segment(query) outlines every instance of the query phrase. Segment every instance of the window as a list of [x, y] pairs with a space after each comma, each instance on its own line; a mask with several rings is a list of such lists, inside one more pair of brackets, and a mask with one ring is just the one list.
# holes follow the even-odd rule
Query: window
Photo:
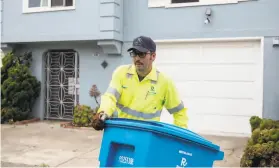
[[23, 0], [23, 11], [24, 13], [37, 12], [53, 11], [62, 10], [70, 10], [75, 9], [74, 4], [75, 4], [75, 0]]
[[195, 2], [199, 2], [199, 0], [171, 0], [171, 3], [186, 3]]
[[48, 0], [29, 0], [28, 6], [29, 8], [38, 7], [47, 7], [48, 5]]
[[73, 0], [51, 0], [51, 5], [52, 7], [57, 6], [72, 6], [73, 4]]
[[234, 4], [246, 1], [252, 1], [250, 0], [148, 0], [148, 7], [161, 7], [165, 8], [180, 7], [200, 6], [216, 5], [227, 4]]

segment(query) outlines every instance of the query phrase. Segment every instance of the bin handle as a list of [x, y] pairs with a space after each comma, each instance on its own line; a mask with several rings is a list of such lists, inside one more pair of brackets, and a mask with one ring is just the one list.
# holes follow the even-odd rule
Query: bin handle
[[132, 119], [120, 118], [110, 118], [109, 120], [127, 121], [131, 122], [132, 121], [139, 122], [147, 124], [151, 124], [151, 125], [163, 127], [171, 129], [174, 129], [180, 131], [189, 133], [197, 137], [198, 138], [203, 140], [206, 141], [211, 142], [207, 140], [206, 140], [203, 138], [198, 134], [192, 131], [191, 131], [188, 129], [181, 128], [174, 125], [173, 125], [166, 123], [163, 124], [157, 121], [148, 121], [136, 120]]
[[111, 120], [126, 121], [131, 122], [132, 121], [139, 122], [143, 123], [150, 124], [157, 126], [164, 126], [162, 124], [152, 121], [148, 121], [136, 120], [132, 119], [120, 118], [110, 118], [107, 120]]

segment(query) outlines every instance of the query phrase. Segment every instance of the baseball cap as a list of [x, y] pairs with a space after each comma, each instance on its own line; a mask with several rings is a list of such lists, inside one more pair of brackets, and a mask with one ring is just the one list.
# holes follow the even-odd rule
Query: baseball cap
[[140, 36], [136, 38], [133, 41], [133, 46], [127, 50], [128, 52], [132, 50], [137, 50], [141, 52], [149, 52], [147, 51], [155, 52], [156, 50], [156, 45], [154, 41], [149, 37], [144, 36]]

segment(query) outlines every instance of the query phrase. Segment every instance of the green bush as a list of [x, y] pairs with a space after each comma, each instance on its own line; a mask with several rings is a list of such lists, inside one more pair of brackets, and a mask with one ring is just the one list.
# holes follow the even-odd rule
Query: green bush
[[11, 52], [6, 55], [2, 60], [3, 65], [1, 68], [1, 123], [6, 122], [11, 120], [16, 121], [24, 120], [29, 118], [36, 99], [39, 96], [41, 88], [41, 84], [31, 73], [30, 68], [32, 60], [32, 56], [31, 52], [27, 52], [22, 55], [16, 55]]
[[95, 110], [91, 109], [89, 106], [85, 105], [77, 105], [74, 109], [73, 124], [74, 126], [83, 127], [87, 127], [92, 125], [92, 120], [94, 113], [95, 115]]
[[250, 122], [252, 133], [251, 137], [249, 139], [243, 155], [240, 162], [240, 166], [243, 167], [278, 167], [279, 165], [279, 121], [275, 121], [270, 119], [262, 119], [256, 116], [254, 116], [250, 118]]

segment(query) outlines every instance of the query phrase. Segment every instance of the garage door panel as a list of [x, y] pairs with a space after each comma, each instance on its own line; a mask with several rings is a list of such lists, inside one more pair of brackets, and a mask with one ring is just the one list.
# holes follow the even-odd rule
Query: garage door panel
[[256, 48], [250, 48], [242, 47], [244, 48], [238, 47], [236, 49], [227, 47], [228, 48], [224, 48], [218, 47], [217, 52], [216, 50], [217, 46], [210, 48], [202, 48], [202, 53], [203, 59], [202, 57], [202, 62], [213, 63], [250, 63], [252, 64], [257, 63], [258, 58], [260, 58], [259, 50]]
[[[200, 52], [200, 48], [190, 48], [186, 50], [184, 49], [180, 49], [174, 50], [176, 49], [172, 48], [171, 51], [169, 49], [165, 48], [163, 49], [157, 49], [156, 54], [158, 59], [155, 60], [156, 63], [195, 63], [195, 59], [197, 63], [197, 60], [200, 58], [193, 58], [191, 59], [191, 56], [197, 56], [197, 52]], [[191, 60], [189, 60], [190, 58]], [[159, 57], [161, 58], [158, 58]]]
[[[221, 53], [215, 53], [215, 55], [211, 54], [213, 55], [208, 54], [204, 55], [191, 54], [190, 52], [182, 52], [184, 51], [178, 52], [179, 51], [167, 52], [163, 53], [161, 50], [156, 53], [157, 57], [155, 61], [155, 62], [159, 64], [177, 63], [181, 64], [182, 63], [188, 63], [186, 64], [195, 63], [193, 64], [201, 63], [206, 64], [227, 63], [231, 64], [240, 63], [252, 64], [256, 63], [257, 55], [256, 55], [250, 53], [246, 53], [249, 51], [244, 52], [241, 54], [230, 54], [226, 53], [225, 55]], [[163, 58], [161, 59], [157, 58], [159, 57]], [[202, 51], [198, 51], [198, 52], [202, 52]], [[205, 51], [203, 51], [203, 52], [207, 52]]]
[[[186, 65], [179, 64], [181, 65], [173, 64], [169, 64], [167, 65], [156, 65], [159, 71], [165, 73], [177, 82], [196, 80], [202, 80], [235, 81], [253, 81], [257, 79], [257, 73], [255, 65], [221, 65], [223, 64], [215, 65], [194, 65], [184, 64]], [[183, 69], [178, 67], [182, 66], [184, 68]]]
[[205, 97], [220, 98], [224, 98], [245, 99], [252, 99], [256, 96], [255, 89], [256, 86], [251, 82], [198, 82], [192, 81], [194, 82], [184, 82], [176, 83], [176, 86], [180, 93], [181, 97]]
[[[245, 134], [249, 136], [251, 134], [249, 121], [250, 117], [248, 116], [239, 116], [219, 115], [195, 114], [189, 111], [188, 115], [189, 119], [188, 124], [188, 129], [195, 132], [199, 133], [212, 134], [231, 134], [229, 133], [238, 134]], [[168, 124], [173, 124], [173, 116], [171, 115], [164, 109], [161, 115], [161, 122], [170, 123]]]
[[217, 46], [211, 47], [203, 47], [201, 46], [193, 48], [188, 48], [185, 46], [181, 45], [180, 47], [162, 47], [157, 49], [157, 56], [156, 63], [160, 64], [167, 63], [211, 63], [209, 64], [216, 63], [255, 63], [259, 60], [261, 55], [260, 56], [259, 48], [237, 47], [236, 48], [238, 49], [233, 49], [229, 47], [217, 48]]
[[[195, 132], [212, 133], [219, 133], [223, 132], [230, 133], [240, 133], [240, 129], [242, 134], [251, 134], [250, 126], [249, 121], [250, 117], [244, 117], [246, 116], [241, 117], [237, 116], [231, 116], [211, 115], [204, 115], [206, 114], [200, 115], [190, 115], [189, 113], [189, 129]], [[220, 131], [220, 128], [222, 128], [223, 131]]]
[[256, 111], [257, 113], [257, 107], [253, 105], [255, 104], [254, 100], [250, 99], [242, 100], [244, 99], [226, 99], [206, 98], [187, 98], [183, 99], [183, 101], [187, 109], [188, 108], [189, 109], [191, 113], [203, 115], [201, 114], [208, 114], [206, 115], [213, 114], [226, 115], [245, 116], [249, 116], [254, 115]]

